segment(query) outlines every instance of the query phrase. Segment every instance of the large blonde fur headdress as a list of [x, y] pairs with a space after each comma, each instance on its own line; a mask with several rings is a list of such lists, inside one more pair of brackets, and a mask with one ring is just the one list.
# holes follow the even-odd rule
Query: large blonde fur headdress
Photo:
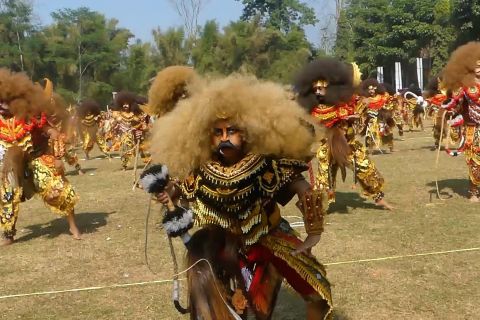
[[158, 119], [154, 125], [151, 151], [155, 161], [166, 164], [173, 175], [182, 179], [212, 158], [211, 133], [214, 122], [220, 118], [225, 118], [245, 132], [246, 151], [259, 154], [300, 159], [303, 160], [311, 156], [311, 145], [314, 139], [311, 126], [304, 121], [309, 117], [295, 101], [289, 100], [282, 86], [271, 82], [261, 81], [253, 77], [237, 75], [233, 75], [223, 79], [213, 80], [204, 86], [202, 90], [191, 97], [180, 102], [173, 111]]
[[475, 85], [475, 68], [480, 62], [480, 42], [470, 42], [457, 48], [452, 54], [448, 62], [443, 71], [443, 83], [446, 89], [452, 90], [456, 90], [461, 87], [469, 87]]
[[170, 66], [159, 71], [153, 81], [150, 89], [148, 93], [148, 105], [142, 108], [151, 115], [161, 116], [171, 111], [180, 100], [191, 95], [192, 88], [200, 82], [200, 78], [194, 70], [193, 68], [186, 66]]

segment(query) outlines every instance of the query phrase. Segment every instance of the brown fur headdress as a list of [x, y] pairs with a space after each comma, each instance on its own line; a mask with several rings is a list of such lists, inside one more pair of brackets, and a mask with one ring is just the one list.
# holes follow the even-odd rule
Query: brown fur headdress
[[456, 90], [461, 87], [469, 87], [475, 85], [475, 68], [477, 63], [480, 59], [480, 42], [470, 42], [457, 48], [452, 54], [443, 72], [443, 81], [446, 89]]
[[442, 82], [442, 86], [443, 84], [442, 75], [440, 74], [441, 75], [437, 75], [430, 78], [427, 84], [424, 92], [423, 95], [426, 99], [432, 97], [437, 94], [440, 93], [443, 88], [441, 87], [439, 82]]
[[139, 105], [140, 97], [139, 97], [135, 94], [131, 92], [124, 91], [120, 91], [115, 97], [114, 106], [113, 110], [122, 110], [123, 105], [127, 104], [130, 106], [130, 110], [135, 113], [137, 113], [141, 112]]
[[17, 117], [22, 118], [37, 115], [44, 111], [48, 111], [50, 107], [50, 102], [40, 85], [34, 83], [23, 73], [16, 73], [4, 68], [0, 68], [0, 102], [7, 104], [11, 113]]
[[374, 78], [369, 78], [361, 82], [361, 85], [360, 86], [361, 90], [360, 91], [361, 95], [365, 96], [369, 96], [368, 89], [371, 85], [372, 86], [376, 87], [376, 94], [384, 94], [386, 91], [386, 89], [384, 85], [378, 82], [378, 80]]
[[95, 101], [91, 100], [88, 100], [81, 103], [77, 110], [77, 116], [81, 118], [85, 118], [88, 114], [99, 115], [101, 110], [100, 104]]
[[312, 87], [314, 82], [320, 80], [326, 80], [328, 83], [324, 103], [332, 105], [342, 102], [346, 103], [350, 101], [354, 92], [353, 81], [353, 71], [352, 66], [333, 58], [321, 58], [306, 65], [297, 76], [294, 85], [295, 89], [298, 93], [298, 101], [309, 113], [312, 108], [318, 104], [315, 94]]
[[152, 84], [148, 94], [148, 100], [149, 110], [157, 116], [161, 116], [171, 111], [182, 97], [191, 95], [192, 85], [200, 80], [200, 78], [196, 73], [193, 68], [185, 66], [170, 66], [158, 72]]
[[314, 139], [311, 127], [303, 122], [309, 116], [293, 101], [288, 99], [282, 86], [274, 83], [261, 81], [253, 77], [233, 75], [226, 78], [212, 81], [199, 92], [188, 99], [180, 101], [175, 109], [157, 120], [154, 125], [151, 150], [154, 160], [167, 165], [174, 176], [183, 178], [212, 158], [211, 133], [212, 127], [215, 121], [220, 118], [226, 118], [245, 132], [246, 151], [259, 154], [300, 159], [305, 159], [311, 155], [310, 147]]

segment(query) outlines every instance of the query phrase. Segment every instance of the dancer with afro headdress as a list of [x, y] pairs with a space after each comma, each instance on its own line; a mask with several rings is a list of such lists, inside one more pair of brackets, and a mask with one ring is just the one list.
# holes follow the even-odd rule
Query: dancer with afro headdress
[[457, 155], [464, 152], [469, 172], [469, 177], [470, 185], [469, 189], [470, 201], [475, 202], [480, 202], [480, 91], [480, 42], [471, 42], [456, 49], [452, 54], [443, 72], [443, 82], [447, 90], [452, 90], [452, 96], [450, 100], [441, 107], [454, 115], [454, 118], [448, 122], [454, 127], [461, 127], [462, 134], [461, 143], [458, 149], [454, 151], [446, 150], [452, 155]]
[[365, 145], [371, 153], [375, 145], [379, 148], [382, 145], [387, 145], [392, 153], [394, 151], [393, 132], [395, 125], [393, 117], [393, 111], [388, 107], [391, 100], [390, 96], [386, 91], [385, 86], [377, 81], [377, 79], [371, 78], [362, 81], [360, 88], [360, 93], [362, 97], [362, 104], [365, 106], [363, 110], [364, 126], [361, 133], [365, 138]]
[[[284, 279], [305, 299], [308, 319], [332, 319], [332, 297], [325, 269], [310, 252], [310, 248], [319, 242], [324, 220], [323, 193], [313, 191], [302, 175], [307, 168], [306, 160], [312, 159], [311, 145], [314, 140], [314, 131], [308, 114], [286, 95], [283, 86], [245, 76], [233, 75], [226, 78], [204, 82], [200, 91], [191, 90], [189, 96], [177, 101], [173, 108], [157, 119], [154, 125], [151, 151], [154, 160], [167, 166], [172, 179], [164, 191], [157, 194], [157, 200], [171, 207], [164, 220], [165, 231], [172, 236], [184, 235], [191, 224], [191, 218], [200, 229], [191, 238], [182, 236], [187, 248], [189, 298], [191, 319], [238, 319], [253, 315], [257, 319], [270, 319], [281, 284]], [[280, 216], [281, 208], [298, 195], [298, 206], [303, 214], [307, 238], [302, 242], [285, 219]], [[151, 190], [150, 186], [163, 184], [154, 181], [167, 179], [163, 166], [154, 174], [146, 176], [144, 190]], [[190, 210], [183, 209], [180, 204], [188, 206]]]
[[79, 127], [82, 139], [82, 145], [87, 161], [90, 157], [90, 153], [96, 143], [102, 153], [104, 153], [108, 157], [109, 148], [106, 143], [105, 139], [99, 129], [102, 125], [103, 120], [101, 114], [101, 107], [96, 101], [88, 100], [81, 103], [77, 110], [77, 118], [79, 122]]
[[443, 140], [449, 135], [450, 141], [455, 143], [459, 141], [460, 135], [460, 127], [450, 128], [450, 132], [447, 132], [448, 124], [448, 120], [451, 120], [452, 114], [444, 114], [448, 111], [441, 107], [444, 102], [447, 102], [449, 94], [451, 96], [451, 91], [448, 93], [443, 84], [442, 75], [437, 75], [439, 76], [432, 77], [428, 83], [425, 91], [423, 95], [427, 104], [427, 114], [433, 121], [433, 128], [432, 128], [434, 140], [434, 151], [438, 148]]
[[59, 168], [62, 168], [60, 153], [56, 156], [48, 151], [48, 146], [56, 142], [61, 134], [50, 123], [48, 116], [54, 114], [53, 107], [51, 100], [40, 85], [33, 84], [25, 74], [19, 73], [13, 73], [6, 69], [0, 69], [0, 161], [2, 165], [0, 191], [0, 199], [2, 206], [0, 213], [0, 228], [2, 232], [3, 240], [2, 244], [12, 244], [16, 233], [16, 225], [21, 202], [31, 198], [35, 194], [41, 197], [47, 207], [52, 211], [66, 218], [69, 224], [70, 230], [74, 238], [79, 239], [81, 234], [76, 225], [74, 215], [74, 207], [77, 201], [77, 196], [72, 186]]
[[144, 99], [131, 92], [121, 91], [115, 97], [114, 106], [112, 114], [112, 125], [113, 135], [117, 140], [111, 150], [120, 151], [121, 155], [122, 170], [126, 170], [131, 163], [132, 159], [140, 155], [144, 162], [148, 164], [150, 157], [147, 151], [147, 136], [149, 129], [149, 125], [150, 119], [149, 115], [142, 111], [139, 105], [145, 102]]
[[372, 197], [376, 204], [387, 209], [393, 209], [385, 200], [383, 190], [384, 180], [367, 154], [366, 148], [355, 137], [354, 122], [359, 118], [355, 111], [358, 105], [358, 100], [354, 95], [353, 75], [352, 68], [347, 64], [333, 58], [323, 58], [312, 62], [305, 66], [298, 75], [294, 85], [297, 92], [297, 100], [311, 115], [317, 119], [318, 123], [327, 129], [327, 137], [321, 141], [316, 155], [318, 162], [318, 169], [315, 179], [315, 189], [328, 192], [330, 202], [335, 202], [335, 182], [338, 169], [342, 171], [342, 179], [346, 174], [346, 168], [353, 170], [355, 181], [359, 182], [362, 187], [364, 195]]

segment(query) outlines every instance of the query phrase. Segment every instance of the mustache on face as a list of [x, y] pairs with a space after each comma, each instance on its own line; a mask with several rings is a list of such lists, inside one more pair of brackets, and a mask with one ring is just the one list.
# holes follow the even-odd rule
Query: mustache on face
[[218, 144], [217, 148], [217, 152], [223, 155], [222, 149], [227, 148], [236, 149], [234, 150], [239, 150], [239, 147], [238, 147], [233, 144], [228, 140], [227, 141], [223, 141]]
[[238, 149], [238, 147], [236, 146], [228, 140], [227, 141], [223, 141], [218, 144], [217, 149], [219, 150], [225, 148], [229, 148]]

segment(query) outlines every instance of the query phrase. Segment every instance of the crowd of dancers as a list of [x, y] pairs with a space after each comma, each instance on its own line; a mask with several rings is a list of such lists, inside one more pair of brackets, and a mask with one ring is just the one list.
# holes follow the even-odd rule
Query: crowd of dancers
[[[300, 71], [287, 91], [283, 85], [237, 74], [215, 79], [203, 78], [190, 67], [172, 66], [160, 71], [152, 83], [147, 99], [134, 93], [121, 91], [115, 95], [111, 106], [105, 108], [94, 101], [84, 101], [77, 106], [67, 106], [47, 78], [43, 84], [34, 83], [24, 74], [0, 68], [0, 158], [2, 165], [0, 192], [1, 203], [0, 224], [4, 244], [13, 244], [21, 203], [37, 194], [52, 211], [67, 218], [72, 236], [78, 240], [82, 236], [75, 222], [74, 209], [79, 197], [65, 175], [65, 162], [83, 174], [77, 154], [81, 149], [88, 160], [95, 145], [107, 157], [120, 153], [122, 171], [137, 167], [142, 160], [145, 165], [137, 186], [152, 194], [152, 199], [168, 207], [163, 223], [169, 237], [181, 237], [187, 249], [189, 308], [175, 304], [181, 312], [190, 312], [192, 319], [242, 319], [249, 313], [260, 319], [270, 319], [281, 282], [286, 280], [305, 300], [308, 319], [332, 319], [333, 304], [330, 285], [324, 268], [309, 251], [318, 243], [324, 228], [325, 213], [330, 203], [335, 201], [336, 177], [339, 171], [344, 180], [348, 168], [366, 196], [386, 210], [394, 210], [384, 194], [384, 178], [372, 161], [371, 154], [396, 152], [394, 135], [402, 139], [405, 129], [425, 131], [424, 120], [429, 118], [433, 120], [432, 149], [444, 148], [450, 156], [465, 153], [469, 175], [469, 197], [472, 202], [479, 202], [480, 170], [480, 43], [473, 42], [456, 49], [441, 75], [435, 76], [423, 92], [416, 85], [397, 91], [373, 78], [362, 80], [357, 65], [332, 58], [322, 58], [309, 63]], [[296, 204], [303, 217], [307, 236], [303, 241], [282, 217], [280, 208], [297, 196]], [[447, 142], [459, 145], [456, 149], [449, 148]], [[188, 231], [195, 226], [196, 232], [191, 236]]]

